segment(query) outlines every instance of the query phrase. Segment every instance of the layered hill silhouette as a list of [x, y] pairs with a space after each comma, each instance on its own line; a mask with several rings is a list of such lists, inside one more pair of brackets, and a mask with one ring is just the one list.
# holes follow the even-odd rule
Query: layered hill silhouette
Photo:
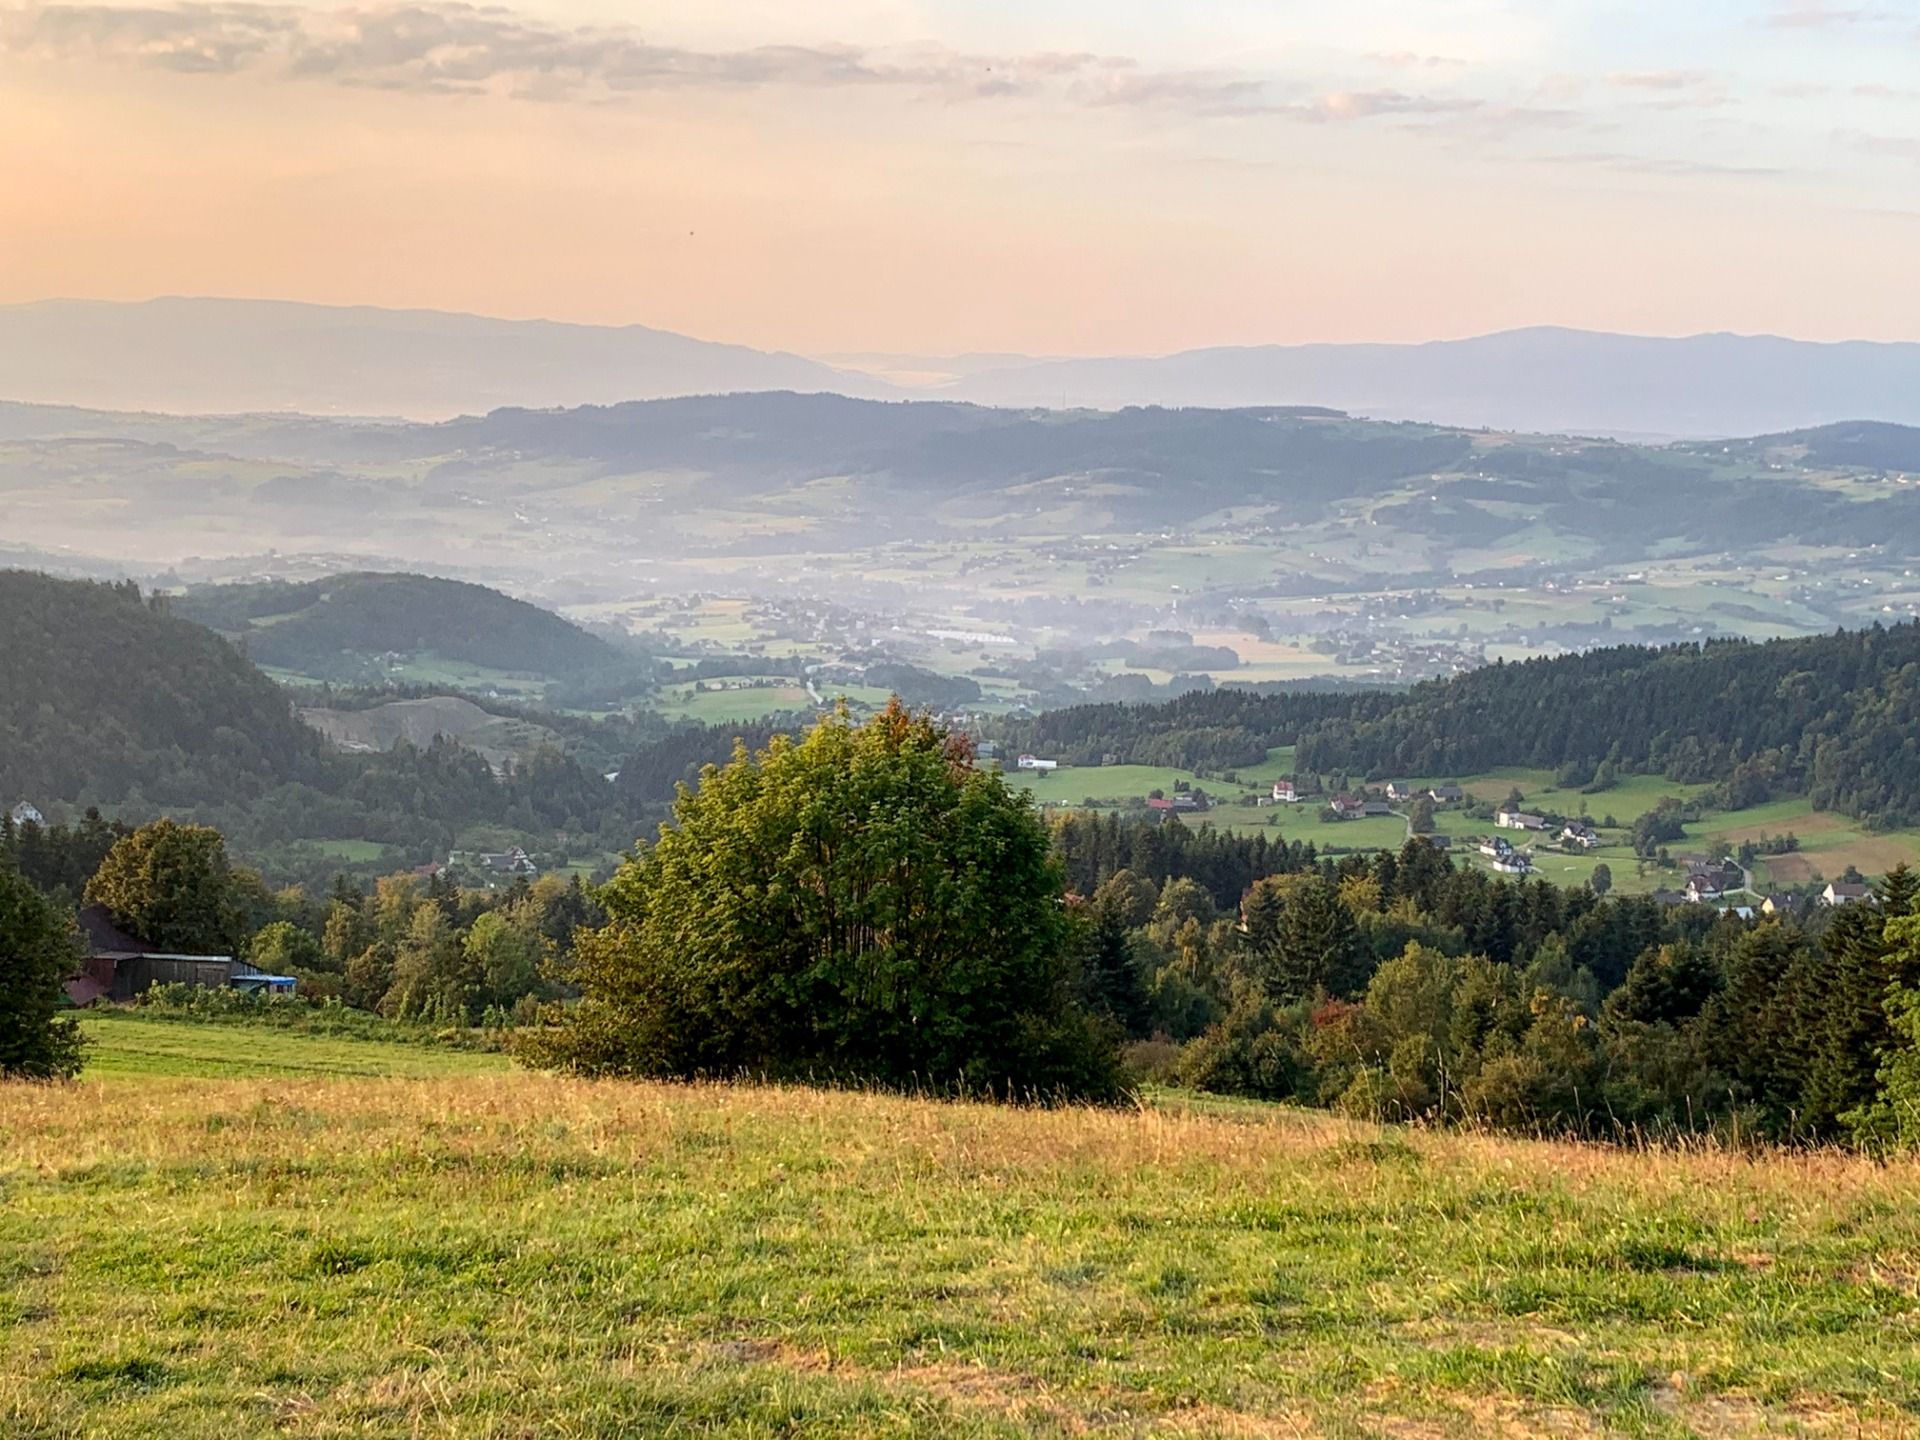
[[131, 304], [64, 300], [0, 307], [0, 399], [182, 414], [286, 411], [440, 419], [506, 407], [551, 408], [778, 389], [876, 399], [941, 398], [1015, 408], [1330, 406], [1370, 417], [1512, 430], [1666, 438], [1704, 438], [1777, 432], [1859, 419], [1920, 424], [1920, 343], [1824, 343], [1765, 336], [1643, 337], [1544, 327], [1421, 344], [1313, 344], [1205, 348], [1168, 355], [1054, 358], [866, 356], [844, 366], [636, 326], [596, 326], [435, 312], [224, 299], [166, 298]]

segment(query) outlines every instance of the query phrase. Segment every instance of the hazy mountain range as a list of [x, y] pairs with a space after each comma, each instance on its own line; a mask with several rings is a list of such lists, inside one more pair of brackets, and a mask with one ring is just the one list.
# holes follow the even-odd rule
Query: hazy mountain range
[[1726, 334], [1664, 339], [1543, 328], [1417, 345], [1306, 345], [1202, 349], [1161, 357], [1032, 358], [1015, 355], [920, 356], [893, 353], [835, 356], [835, 363], [704, 341], [640, 326], [608, 327], [295, 303], [174, 298], [131, 304], [58, 300], [0, 308], [0, 399], [177, 413], [272, 411], [441, 418], [507, 406], [556, 407], [704, 394], [783, 390], [876, 399], [939, 398], [1010, 407], [1115, 409], [1135, 405], [1226, 407], [1313, 404], [1376, 417], [1517, 430], [1683, 439], [1748, 434], [1862, 419], [1920, 423], [1920, 343], [1821, 343]]

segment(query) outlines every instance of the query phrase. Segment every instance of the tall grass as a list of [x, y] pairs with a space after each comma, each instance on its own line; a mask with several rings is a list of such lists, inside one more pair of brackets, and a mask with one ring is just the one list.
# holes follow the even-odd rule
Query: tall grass
[[1920, 1166], [1823, 1153], [1753, 1155], [1705, 1143], [1638, 1150], [1396, 1129], [1243, 1103], [1126, 1110], [1025, 1109], [788, 1087], [629, 1085], [508, 1072], [449, 1080], [147, 1081], [0, 1090], [0, 1435], [609, 1436], [1760, 1434], [1791, 1427], [1844, 1435], [1908, 1435], [1920, 1406]]

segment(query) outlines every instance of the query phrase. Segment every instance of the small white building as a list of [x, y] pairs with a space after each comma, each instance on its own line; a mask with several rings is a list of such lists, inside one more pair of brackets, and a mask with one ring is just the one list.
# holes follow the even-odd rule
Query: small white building
[[1495, 871], [1506, 874], [1525, 875], [1532, 873], [1533, 866], [1529, 857], [1521, 852], [1510, 850], [1493, 858], [1492, 867]]
[[1386, 788], [1386, 794], [1389, 801], [1396, 802], [1405, 802], [1414, 799], [1415, 792], [1411, 786], [1402, 782], [1389, 782]]
[[1871, 887], [1865, 884], [1845, 882], [1831, 882], [1819, 896], [1821, 905], [1836, 907], [1859, 903], [1874, 904], [1875, 898]]
[[1042, 759], [1030, 754], [1022, 754], [1017, 759], [1016, 763], [1019, 770], [1030, 771], [1047, 772], [1058, 769], [1058, 762], [1054, 760]]
[[1496, 825], [1503, 828], [1527, 831], [1545, 831], [1548, 827], [1544, 817], [1526, 812], [1503, 809], [1496, 813]]
[[13, 824], [18, 827], [30, 824], [43, 827], [45, 823], [43, 815], [32, 803], [23, 800], [14, 806], [9, 814]]
[[1274, 782], [1272, 788], [1272, 800], [1276, 803], [1296, 803], [1299, 798], [1299, 792], [1294, 779], [1281, 779]]

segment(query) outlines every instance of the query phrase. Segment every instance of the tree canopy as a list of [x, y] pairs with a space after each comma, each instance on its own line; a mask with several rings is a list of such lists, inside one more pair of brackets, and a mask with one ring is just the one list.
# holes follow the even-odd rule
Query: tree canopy
[[59, 1015], [62, 982], [72, 973], [80, 954], [70, 915], [44, 896], [10, 864], [0, 858], [0, 1077], [50, 1079], [70, 1076], [79, 1070], [84, 1042], [74, 1022]]
[[551, 1063], [604, 1072], [693, 1077], [753, 1073], [1028, 1096], [1114, 1099], [1123, 1087], [1108, 1028], [1074, 1005], [1078, 941], [1046, 830], [1025, 799], [973, 764], [964, 743], [895, 704], [863, 725], [829, 716], [798, 742], [777, 736], [758, 754], [740, 746], [729, 765], [708, 769], [698, 790], [682, 792], [656, 842], [641, 846], [602, 893], [611, 922], [576, 948], [583, 1001], [543, 1055]]

